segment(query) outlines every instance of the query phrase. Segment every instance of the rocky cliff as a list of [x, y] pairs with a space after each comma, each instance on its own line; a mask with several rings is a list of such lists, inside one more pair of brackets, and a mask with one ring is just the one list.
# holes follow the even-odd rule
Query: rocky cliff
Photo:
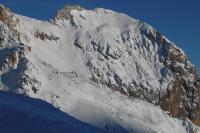
[[[99, 8], [94, 10], [87, 10], [77, 6], [68, 6], [58, 11], [57, 16], [49, 22], [47, 21], [41, 21], [18, 15], [12, 12], [3, 6], [0, 6], [0, 62], [1, 90], [17, 93], [41, 99], [51, 103], [55, 106], [66, 112], [71, 109], [67, 104], [68, 102], [64, 100], [66, 96], [71, 95], [70, 86], [87, 88], [87, 86], [82, 86], [83, 83], [109, 89], [113, 93], [119, 92], [126, 98], [130, 100], [137, 98], [141, 100], [146, 101], [156, 106], [160, 106], [168, 115], [186, 121], [189, 119], [196, 124], [200, 126], [200, 102], [199, 98], [200, 92], [199, 81], [195, 66], [191, 64], [187, 56], [184, 51], [171, 42], [162, 34], [146, 23], [134, 19], [126, 15], [109, 10]], [[79, 114], [70, 114], [79, 117], [85, 121], [91, 121], [86, 118], [82, 118]], [[85, 91], [78, 91], [72, 96], [75, 97]], [[190, 127], [189, 132], [195, 131]], [[110, 125], [105, 127], [110, 129]]]

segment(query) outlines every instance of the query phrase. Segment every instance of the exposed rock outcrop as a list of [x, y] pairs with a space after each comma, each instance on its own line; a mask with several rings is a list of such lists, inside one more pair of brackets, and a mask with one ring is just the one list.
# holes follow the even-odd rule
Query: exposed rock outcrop
[[58, 37], [51, 33], [49, 34], [46, 33], [38, 30], [37, 29], [35, 33], [34, 34], [34, 35], [36, 38], [40, 38], [42, 40], [46, 40], [46, 39], [51, 41], [52, 40], [56, 41], [59, 40], [59, 37]]
[[[133, 19], [123, 14], [104, 9], [86, 10], [78, 6], [65, 6], [63, 9], [59, 10], [53, 22], [45, 22], [17, 16], [13, 16], [6, 8], [2, 7], [0, 17], [0, 41], [1, 75], [3, 86], [11, 90], [16, 89], [17, 93], [23, 94], [34, 97], [42, 98], [55, 105], [62, 106], [63, 110], [68, 110], [69, 106], [65, 106], [66, 102], [65, 97], [72, 95], [67, 89], [71, 87], [76, 88], [78, 93], [89, 93], [83, 89], [93, 85], [122, 93], [127, 98], [138, 98], [159, 106], [171, 116], [184, 120], [186, 126], [192, 133], [193, 129], [189, 120], [200, 126], [200, 85], [195, 66], [191, 64], [187, 56], [182, 49], [178, 48], [174, 43], [170, 41], [163, 35], [147, 24], [143, 22]], [[26, 35], [29, 40], [23, 39]], [[62, 92], [66, 95], [62, 98]], [[94, 100], [98, 99], [100, 97], [95, 97]], [[18, 18], [20, 23], [16, 23]], [[124, 118], [119, 118], [121, 122]], [[77, 82], [81, 82], [81, 85]]]
[[18, 20], [13, 17], [13, 13], [10, 11], [11, 10], [7, 8], [2, 5], [0, 5], [0, 20], [6, 24], [9, 28], [12, 28], [16, 26], [16, 23], [20, 20]]

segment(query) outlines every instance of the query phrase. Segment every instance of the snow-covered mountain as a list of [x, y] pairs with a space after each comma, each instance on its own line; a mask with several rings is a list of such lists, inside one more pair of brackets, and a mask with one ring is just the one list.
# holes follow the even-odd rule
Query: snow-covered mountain
[[[6, 110], [12, 109], [14, 111], [1, 111], [0, 121], [11, 113], [20, 114], [17, 118], [24, 117], [28, 121], [34, 116], [39, 113], [38, 122], [40, 119], [50, 125], [54, 124], [51, 119], [59, 119], [67, 127], [59, 127], [55, 124], [51, 131], [60, 132], [78, 132], [83, 128], [83, 132], [97, 132], [126, 133], [130, 132], [137, 133], [187, 133], [200, 132], [199, 128], [193, 124], [200, 125], [200, 102], [199, 98], [200, 92], [199, 80], [197, 74], [195, 66], [191, 64], [183, 50], [177, 47], [174, 43], [170, 41], [163, 35], [147, 24], [138, 20], [133, 19], [126, 15], [109, 10], [99, 8], [94, 10], [87, 10], [77, 6], [66, 6], [58, 12], [57, 16], [50, 21], [43, 21], [37, 20], [16, 14], [3, 6], [0, 6], [0, 75], [1, 79], [0, 88], [5, 93], [1, 94], [0, 106]], [[66, 113], [66, 119], [60, 119], [61, 116], [59, 111], [50, 111], [49, 119], [46, 118], [48, 111], [39, 104], [35, 109], [35, 101], [23, 99], [20, 95], [28, 96], [30, 99], [35, 98], [45, 101], [51, 104], [56, 108]], [[19, 94], [19, 96], [10, 95], [9, 92]], [[32, 128], [38, 126], [37, 123], [32, 123]], [[13, 102], [20, 100], [17, 107]], [[29, 115], [23, 115], [23, 112], [29, 112]], [[68, 125], [70, 120], [72, 120], [73, 125]], [[30, 109], [37, 110], [31, 112]], [[76, 119], [78, 124], [74, 124]]]

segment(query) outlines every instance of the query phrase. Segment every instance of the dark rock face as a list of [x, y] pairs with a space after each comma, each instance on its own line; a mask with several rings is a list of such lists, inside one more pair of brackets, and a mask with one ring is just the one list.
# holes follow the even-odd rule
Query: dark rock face
[[0, 6], [0, 20], [6, 24], [9, 28], [11, 28], [15, 27], [19, 20], [15, 20], [13, 19], [13, 15], [11, 11], [9, 11], [11, 10], [1, 5]]
[[52, 34], [48, 34], [44, 32], [37, 30], [34, 34], [35, 37], [40, 39], [43, 40], [51, 40], [49, 41], [53, 40], [55, 41], [59, 40], [59, 37], [56, 36], [51, 33]]
[[172, 89], [168, 88], [166, 94], [162, 95], [160, 100], [160, 104], [162, 109], [169, 112], [171, 116], [180, 118], [184, 119], [188, 117], [191, 121], [192, 120], [195, 124], [200, 125], [200, 119], [199, 115], [200, 103], [199, 96], [200, 98], [200, 91], [198, 75], [195, 66], [190, 63], [187, 57], [184, 52], [180, 49], [175, 47], [175, 45], [168, 41], [159, 33], [158, 32], [154, 33], [148, 32], [150, 33], [144, 32], [145, 35], [153, 42], [159, 43], [163, 45], [162, 50], [164, 54], [163, 55], [163, 59], [162, 61], [165, 66], [172, 72], [175, 78]]

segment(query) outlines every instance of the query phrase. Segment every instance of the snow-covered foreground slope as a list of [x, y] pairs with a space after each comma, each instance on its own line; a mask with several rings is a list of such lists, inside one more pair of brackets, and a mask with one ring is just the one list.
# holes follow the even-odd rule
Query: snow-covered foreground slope
[[[69, 89], [70, 96], [65, 93], [61, 94], [67, 96], [62, 100], [66, 100], [69, 102], [61, 103], [65, 101], [58, 102], [60, 106], [67, 106], [68, 110], [63, 110], [67, 112], [78, 119], [75, 119], [68, 115], [60, 111], [44, 101], [18, 95], [12, 94], [5, 92], [0, 92], [0, 122], [0, 132], [7, 133], [19, 132], [21, 133], [32, 132], [36, 132], [40, 133], [45, 132], [52, 133], [56, 132], [60, 133], [67, 132], [80, 133], [78, 132], [95, 133], [111, 132], [118, 133], [153, 133], [157, 132], [170, 133], [182, 133], [186, 132], [186, 126], [190, 130], [191, 123], [186, 123], [184, 128], [181, 121], [176, 119], [172, 119], [159, 108], [147, 103], [137, 100], [127, 100], [127, 98], [119, 94], [114, 94], [110, 91], [106, 92], [108, 90], [97, 88], [94, 86], [89, 85], [85, 85], [81, 87], [88, 87], [83, 94], [78, 96], [73, 93], [81, 92], [78, 88], [73, 88]], [[90, 123], [95, 126], [88, 125], [86, 123]], [[89, 90], [92, 94], [87, 94]], [[83, 120], [85, 123], [79, 121], [79, 120]], [[93, 91], [98, 89], [100, 91]], [[105, 131], [101, 130], [104, 129]]]
[[[0, 18], [0, 36], [1, 40], [0, 59], [1, 90], [12, 92], [43, 100], [80, 121], [90, 124], [98, 128], [93, 130], [100, 131], [101, 128], [107, 132], [118, 133], [128, 132], [139, 133], [152, 133], [156, 132], [161, 133], [190, 133], [198, 131], [198, 127], [194, 126], [187, 118], [198, 123], [198, 90], [198, 81], [194, 66], [188, 61], [187, 57], [182, 50], [148, 25], [125, 15], [104, 9], [86, 10], [79, 7], [66, 7], [58, 13], [55, 19], [50, 22], [37, 20], [11, 13], [2, 7]], [[3, 101], [4, 106], [11, 108], [12, 104]], [[27, 108], [32, 108], [32, 103], [27, 102]], [[171, 116], [182, 118], [182, 120], [168, 117]], [[163, 111], [159, 106], [163, 106], [167, 112]], [[18, 108], [13, 105], [13, 109], [18, 111]], [[40, 107], [38, 112], [43, 111]], [[45, 108], [42, 116], [45, 115]], [[23, 104], [23, 100], [19, 101]], [[86, 129], [90, 127], [86, 125]], [[95, 127], [91, 126], [91, 130]], [[88, 130], [82, 132], [90, 132]], [[25, 109], [24, 111], [31, 112]], [[4, 113], [7, 117], [7, 112]]]
[[5, 92], [0, 92], [0, 132], [3, 133], [36, 133], [34, 132], [41, 133], [74, 133], [80, 133], [84, 132], [93, 133], [103, 133], [104, 131], [88, 124], [75, 119], [65, 113], [62, 112], [55, 108], [50, 104], [41, 100], [31, 98]]

